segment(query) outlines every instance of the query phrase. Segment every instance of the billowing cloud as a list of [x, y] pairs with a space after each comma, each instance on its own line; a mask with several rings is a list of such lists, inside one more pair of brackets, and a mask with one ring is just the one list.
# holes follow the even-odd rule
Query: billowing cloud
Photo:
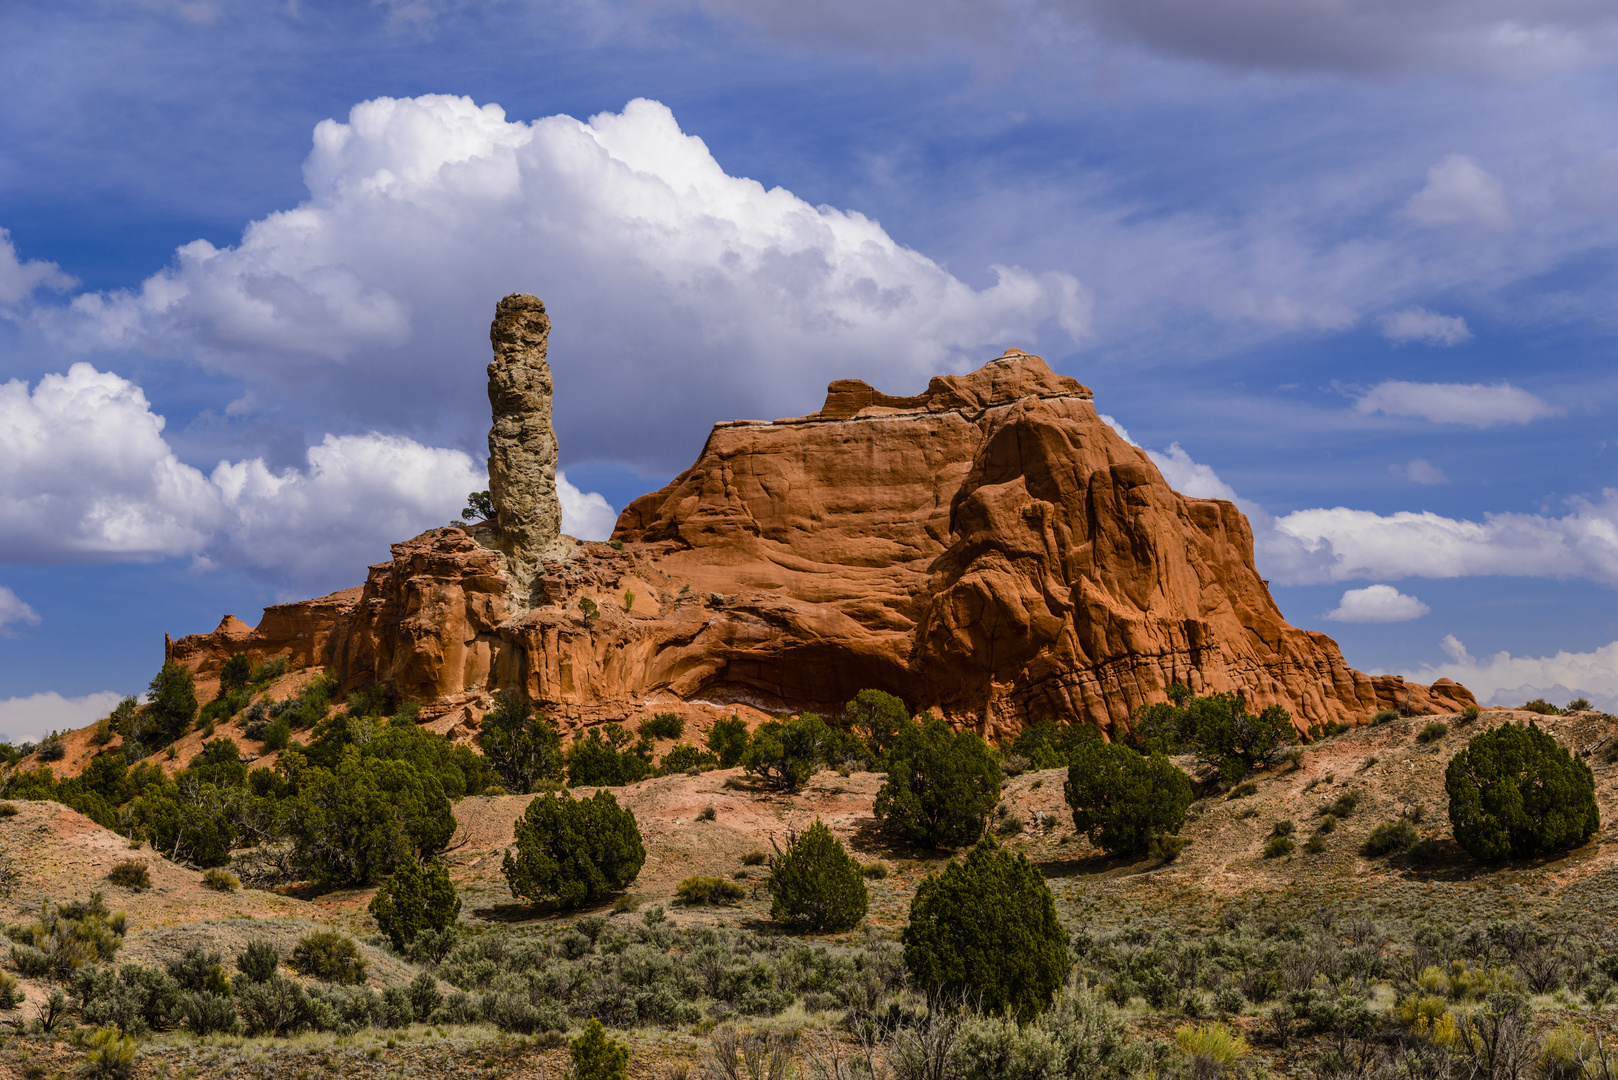
[[110, 714], [124, 695], [111, 691], [104, 691], [70, 699], [54, 692], [39, 693], [27, 696], [0, 699], [0, 742], [18, 743], [38, 740], [51, 732], [71, 730], [82, 727]]
[[1409, 621], [1427, 615], [1431, 609], [1416, 597], [1401, 593], [1393, 587], [1385, 584], [1377, 584], [1359, 589], [1351, 589], [1344, 592], [1337, 608], [1323, 615], [1325, 619], [1348, 623], [1387, 623]]
[[1388, 515], [1342, 507], [1295, 511], [1276, 520], [1275, 528], [1324, 560], [1292, 583], [1369, 579], [1393, 580], [1409, 577], [1448, 578], [1481, 575], [1575, 578], [1618, 585], [1618, 490], [1607, 489], [1601, 501], [1569, 500], [1573, 511], [1561, 517], [1515, 513], [1487, 514], [1482, 522], [1455, 519], [1428, 512], [1400, 512]]
[[1425, 485], [1444, 484], [1450, 482], [1442, 470], [1425, 459], [1417, 458], [1406, 464], [1394, 464], [1389, 466], [1390, 473], [1407, 479], [1414, 483]]
[[1560, 706], [1577, 697], [1586, 697], [1598, 708], [1618, 712], [1618, 641], [1584, 653], [1560, 651], [1549, 657], [1515, 656], [1505, 650], [1484, 658], [1471, 657], [1463, 643], [1453, 635], [1447, 635], [1441, 644], [1451, 661], [1398, 672], [1408, 679], [1428, 684], [1438, 678], [1450, 678], [1468, 687], [1484, 705], [1519, 705], [1540, 697]]
[[[408, 438], [378, 434], [330, 436], [307, 450], [304, 468], [275, 471], [259, 458], [219, 463], [209, 475], [177, 458], [163, 437], [164, 418], [153, 413], [139, 386], [81, 362], [64, 375], [46, 375], [33, 391], [19, 380], [0, 386], [0, 561], [53, 562], [195, 556], [200, 568], [228, 565], [299, 584], [329, 584], [355, 580], [362, 567], [386, 556], [388, 544], [450, 520], [464, 503], [467, 492], [487, 488], [486, 469], [460, 450], [424, 446]], [[600, 494], [580, 492], [559, 473], [564, 529], [573, 535], [600, 540], [610, 533], [615, 514]]]
[[467, 98], [431, 96], [411, 100], [377, 99], [353, 107], [346, 122], [322, 121], [304, 169], [308, 201], [250, 224], [238, 246], [220, 249], [201, 239], [178, 249], [176, 262], [134, 291], [82, 295], [55, 330], [65, 341], [189, 354], [254, 386], [266, 382], [343, 424], [412, 432], [444, 430], [468, 448], [481, 441], [487, 415], [483, 384], [488, 322], [498, 297], [517, 290], [541, 295], [553, 320], [550, 356], [557, 388], [556, 421], [565, 460], [613, 460], [663, 470], [685, 465], [715, 418], [801, 413], [831, 379], [852, 373], [906, 392], [938, 372], [974, 367], [1009, 343], [1033, 342], [1043, 326], [1071, 342], [1090, 333], [1091, 295], [1071, 276], [996, 265], [989, 287], [973, 289], [860, 214], [811, 205], [788, 191], [727, 174], [700, 139], [684, 134], [666, 106], [643, 99], [584, 123], [563, 115], [524, 124]]
[[56, 263], [38, 260], [21, 261], [13, 244], [8, 230], [0, 227], [0, 309], [20, 304], [42, 287], [60, 291], [72, 287], [77, 281], [59, 269]]
[[1464, 318], [1457, 316], [1446, 316], [1418, 307], [1412, 307], [1388, 315], [1380, 321], [1382, 332], [1387, 339], [1396, 343], [1419, 343], [1443, 346], [1453, 346], [1469, 340], [1472, 336]]
[[20, 598], [8, 587], [0, 586], [0, 636], [8, 636], [14, 632], [7, 628], [15, 624], [40, 625], [40, 617], [34, 609]]
[[1530, 392], [1503, 382], [1496, 384], [1421, 383], [1389, 380], [1377, 385], [1358, 398], [1355, 408], [1361, 414], [1381, 412], [1389, 416], [1418, 418], [1440, 423], [1468, 424], [1482, 428], [1500, 424], [1519, 424], [1561, 414], [1562, 410], [1545, 402]]
[[1409, 199], [1404, 208], [1405, 216], [1418, 223], [1426, 226], [1479, 225], [1494, 231], [1509, 231], [1515, 227], [1502, 182], [1467, 155], [1451, 154], [1428, 170], [1426, 185]]

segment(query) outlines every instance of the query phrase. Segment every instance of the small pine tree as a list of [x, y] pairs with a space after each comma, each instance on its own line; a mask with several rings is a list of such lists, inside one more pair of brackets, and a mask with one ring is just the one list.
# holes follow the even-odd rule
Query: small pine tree
[[887, 779], [875, 799], [874, 812], [885, 834], [900, 840], [937, 847], [954, 847], [973, 842], [982, 834], [990, 813], [1000, 799], [1001, 771], [993, 750], [973, 731], [954, 732], [944, 720], [931, 716], [924, 724], [906, 723], [895, 738], [891, 752]]
[[575, 800], [567, 792], [534, 798], [516, 824], [514, 849], [506, 852], [501, 867], [513, 895], [535, 904], [553, 903], [562, 908], [575, 908], [632, 884], [647, 856], [633, 811], [620, 807], [610, 791], [600, 790], [590, 799]]
[[564, 762], [559, 731], [547, 717], [534, 713], [531, 705], [522, 695], [509, 691], [503, 691], [496, 695], [495, 707], [483, 717], [477, 740], [479, 746], [509, 792], [520, 794], [530, 793], [543, 780], [558, 780], [563, 776]]
[[1450, 762], [1446, 772], [1449, 814], [1457, 843], [1483, 862], [1529, 857], [1579, 846], [1600, 827], [1592, 770], [1533, 722], [1525, 727], [1508, 724], [1478, 734]]
[[707, 736], [707, 747], [719, 758], [720, 768], [732, 768], [739, 764], [747, 749], [748, 735], [746, 723], [737, 717], [716, 721]]
[[823, 751], [830, 734], [829, 728], [821, 718], [813, 714], [806, 714], [789, 721], [774, 721], [763, 724], [755, 731], [741, 760], [743, 767], [770, 787], [788, 791], [797, 791], [807, 784], [823, 760]]
[[414, 858], [403, 862], [381, 886], [368, 907], [379, 928], [401, 952], [405, 950], [422, 931], [441, 931], [454, 923], [461, 909], [461, 902], [442, 862], [434, 860], [425, 868]]
[[915, 982], [932, 997], [962, 998], [989, 1013], [1012, 1015], [1025, 1022], [1043, 1011], [1066, 976], [1069, 938], [1057, 917], [1053, 896], [1039, 871], [1021, 854], [1002, 848], [991, 835], [983, 837], [961, 862], [952, 861], [942, 873], [924, 879], [918, 887], [902, 937], [906, 966]]
[[221, 668], [219, 694], [223, 697], [241, 690], [247, 686], [251, 675], [252, 667], [250, 659], [244, 654], [238, 653], [232, 655]]
[[868, 689], [859, 692], [845, 707], [844, 722], [864, 738], [872, 753], [880, 760], [892, 749], [894, 739], [911, 718], [901, 698], [878, 690]]
[[192, 673], [172, 662], [165, 665], [149, 684], [150, 697], [147, 709], [149, 721], [148, 738], [157, 745], [165, 745], [174, 741], [187, 731], [197, 712], [198, 704]]
[[1125, 746], [1092, 739], [1075, 744], [1064, 792], [1072, 813], [1076, 831], [1088, 834], [1091, 840], [1110, 855], [1147, 853], [1155, 836], [1179, 833], [1193, 796], [1191, 779], [1159, 752], [1147, 757]]
[[607, 1036], [599, 1020], [592, 1018], [584, 1031], [569, 1044], [571, 1064], [571, 1080], [626, 1080], [626, 1070], [629, 1054], [628, 1045]]
[[868, 894], [860, 864], [848, 855], [842, 844], [818, 818], [807, 831], [793, 838], [787, 849], [773, 861], [767, 887], [772, 897], [771, 919], [796, 930], [815, 932], [839, 931], [853, 928], [865, 916], [868, 905]]

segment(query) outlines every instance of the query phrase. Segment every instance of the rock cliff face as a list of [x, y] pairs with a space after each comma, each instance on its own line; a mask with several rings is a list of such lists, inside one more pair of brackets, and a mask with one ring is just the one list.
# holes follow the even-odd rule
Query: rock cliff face
[[881, 688], [998, 737], [1043, 717], [1115, 727], [1178, 680], [1201, 692], [1241, 689], [1255, 706], [1282, 703], [1300, 722], [1361, 721], [1383, 706], [1414, 714], [1456, 710], [1474, 699], [1465, 689], [1444, 680], [1430, 688], [1353, 671], [1331, 639], [1287, 624], [1254, 567], [1252, 531], [1232, 503], [1184, 497], [1170, 489], [1149, 459], [1099, 420], [1087, 388], [1014, 349], [969, 375], [935, 378], [920, 396], [892, 398], [855, 379], [835, 381], [820, 412], [792, 420], [718, 423], [695, 464], [664, 488], [626, 507], [610, 545], [565, 540], [534, 565], [529, 608], [512, 603], [495, 544], [506, 550], [508, 531], [442, 529], [394, 546], [392, 561], [372, 568], [364, 589], [268, 610], [260, 630], [244, 637], [239, 623], [173, 644], [172, 654], [198, 669], [216, 668], [231, 651], [317, 657], [351, 686], [382, 680], [403, 697], [433, 703], [429, 716], [462, 707], [471, 724], [494, 688], [519, 688], [568, 725], [636, 715], [648, 705], [679, 702], [744, 703], [767, 709], [835, 709], [863, 687]]
[[490, 494], [495, 507], [499, 549], [508, 556], [507, 568], [521, 596], [544, 556], [557, 554], [562, 517], [555, 486], [558, 446], [552, 423], [552, 376], [547, 360], [549, 321], [542, 301], [530, 294], [510, 294], [499, 302], [490, 332], [494, 356], [487, 369], [492, 422], [488, 440]]

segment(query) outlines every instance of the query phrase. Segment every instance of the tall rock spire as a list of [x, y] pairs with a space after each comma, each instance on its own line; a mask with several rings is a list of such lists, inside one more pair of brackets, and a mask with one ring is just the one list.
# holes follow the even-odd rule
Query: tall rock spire
[[558, 446], [552, 423], [552, 376], [546, 357], [550, 323], [542, 300], [529, 294], [511, 294], [500, 300], [489, 332], [494, 356], [487, 369], [492, 421], [488, 439], [490, 492], [500, 533], [498, 545], [508, 558], [508, 569], [523, 600], [542, 558], [556, 554], [560, 543], [561, 513], [555, 485]]

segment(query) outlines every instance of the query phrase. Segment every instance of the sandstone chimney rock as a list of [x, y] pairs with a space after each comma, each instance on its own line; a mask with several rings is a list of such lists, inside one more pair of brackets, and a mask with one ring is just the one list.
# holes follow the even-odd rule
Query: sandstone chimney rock
[[495, 507], [499, 549], [507, 556], [508, 568], [518, 596], [524, 599], [541, 559], [555, 554], [560, 541], [561, 513], [554, 480], [559, 450], [552, 423], [552, 375], [546, 358], [550, 323], [542, 300], [529, 294], [511, 294], [500, 300], [489, 332], [494, 356], [487, 369], [492, 421], [488, 438], [490, 494]]
[[1175, 493], [1147, 456], [1099, 420], [1089, 388], [1015, 349], [967, 375], [935, 377], [920, 395], [889, 396], [854, 378], [834, 381], [818, 413], [770, 422], [718, 422], [695, 463], [663, 489], [634, 500], [619, 517], [612, 544], [589, 543], [547, 555], [557, 535], [543, 307], [532, 297], [503, 300], [493, 333], [491, 471], [507, 563], [461, 528], [437, 529], [394, 547], [393, 561], [373, 567], [363, 589], [271, 609], [250, 638], [235, 624], [175, 643], [173, 657], [202, 674], [216, 670], [230, 651], [291, 652], [330, 667], [348, 689], [379, 680], [430, 715], [480, 708], [494, 689], [519, 689], [567, 728], [673, 706], [835, 712], [861, 688], [879, 688], [997, 738], [1043, 718], [1116, 728], [1178, 680], [1200, 693], [1241, 689], [1254, 707], [1281, 703], [1299, 723], [1363, 722], [1380, 707], [1415, 714], [1460, 710], [1473, 696], [1447, 679], [1428, 687], [1351, 670], [1331, 638], [1287, 624], [1254, 566], [1252, 530], [1234, 504]]

